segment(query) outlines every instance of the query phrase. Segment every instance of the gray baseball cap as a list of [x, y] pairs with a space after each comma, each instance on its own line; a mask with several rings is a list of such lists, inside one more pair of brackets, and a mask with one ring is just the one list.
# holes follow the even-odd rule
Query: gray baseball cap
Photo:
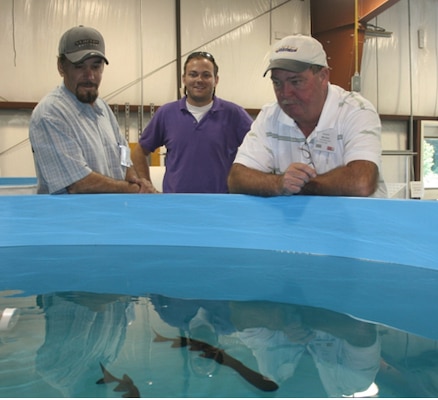
[[74, 27], [65, 32], [61, 38], [59, 44], [59, 55], [65, 55], [67, 59], [73, 63], [79, 63], [91, 57], [99, 57], [103, 58], [106, 64], [110, 64], [105, 56], [105, 45], [103, 37], [98, 31], [93, 28], [80, 25], [81, 26]]

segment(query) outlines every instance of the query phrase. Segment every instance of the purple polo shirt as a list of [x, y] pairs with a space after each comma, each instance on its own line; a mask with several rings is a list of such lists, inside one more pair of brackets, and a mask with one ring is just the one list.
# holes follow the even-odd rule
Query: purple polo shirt
[[250, 127], [253, 120], [243, 108], [231, 102], [215, 97], [212, 108], [206, 113], [199, 123], [186, 108], [186, 96], [180, 100], [166, 104], [160, 107], [146, 127], [139, 140], [140, 145], [151, 152], [164, 145], [167, 150], [165, 161], [166, 170], [163, 181], [163, 193], [228, 193], [227, 177], [239, 146]]

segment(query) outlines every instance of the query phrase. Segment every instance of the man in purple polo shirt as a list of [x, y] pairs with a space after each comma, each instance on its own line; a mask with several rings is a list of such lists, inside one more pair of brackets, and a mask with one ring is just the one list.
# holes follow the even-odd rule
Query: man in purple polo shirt
[[163, 186], [163, 193], [228, 193], [227, 177], [238, 148], [251, 125], [252, 120], [248, 113], [240, 106], [215, 96], [215, 89], [218, 82], [218, 67], [212, 55], [205, 52], [196, 52], [189, 55], [185, 63], [182, 77], [185, 88], [185, 98], [161, 106], [145, 129], [131, 156], [138, 174], [143, 178], [150, 179], [149, 167], [146, 156], [161, 146], [166, 146], [165, 171]]

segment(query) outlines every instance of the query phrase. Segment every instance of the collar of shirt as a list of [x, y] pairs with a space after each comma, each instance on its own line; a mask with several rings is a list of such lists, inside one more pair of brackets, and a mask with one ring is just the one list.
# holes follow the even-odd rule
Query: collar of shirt
[[[222, 100], [219, 98], [215, 96], [213, 96], [213, 104], [210, 110], [213, 112], [215, 112], [219, 111], [222, 107]], [[185, 95], [184, 97], [179, 100], [178, 99], [180, 109], [183, 110], [184, 110], [189, 112], [186, 102], [187, 98]]]

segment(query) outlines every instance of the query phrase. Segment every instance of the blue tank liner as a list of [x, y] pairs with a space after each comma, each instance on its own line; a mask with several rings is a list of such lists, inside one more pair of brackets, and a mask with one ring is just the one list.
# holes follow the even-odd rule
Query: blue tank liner
[[327, 308], [429, 337], [438, 339], [438, 202], [429, 201], [301, 196], [267, 198], [239, 195], [160, 194], [156, 195], [52, 195], [0, 196], [0, 290], [18, 290], [24, 295], [70, 290], [135, 294], [156, 293], [182, 298], [260, 300], [300, 303]]
[[0, 180], [0, 188], [3, 186], [19, 186], [17, 187], [24, 185], [37, 185], [37, 178], [35, 177], [1, 177]]

